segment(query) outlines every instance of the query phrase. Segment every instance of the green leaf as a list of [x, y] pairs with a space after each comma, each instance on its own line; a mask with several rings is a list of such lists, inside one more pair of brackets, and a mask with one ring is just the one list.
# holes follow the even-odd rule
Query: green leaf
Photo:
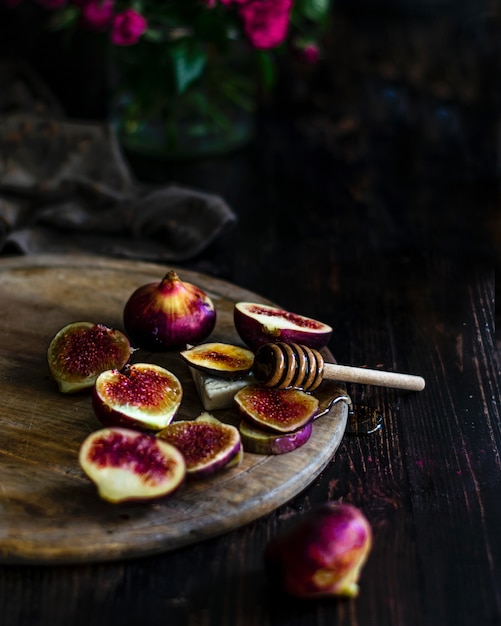
[[76, 25], [78, 20], [80, 16], [80, 12], [76, 7], [72, 6], [67, 6], [59, 11], [52, 13], [51, 17], [49, 21], [49, 28], [53, 30], [61, 30], [66, 28], [70, 28]]
[[159, 29], [152, 28], [148, 28], [143, 35], [143, 40], [153, 43], [162, 43], [165, 37], [163, 32]]
[[171, 47], [171, 56], [173, 65], [176, 87], [179, 94], [185, 92], [189, 85], [201, 76], [206, 64], [206, 56], [204, 48], [201, 43], [191, 39], [183, 39], [174, 43]]
[[297, 4], [297, 10], [307, 18], [313, 21], [323, 21], [329, 12], [330, 8], [331, 0], [300, 0]]

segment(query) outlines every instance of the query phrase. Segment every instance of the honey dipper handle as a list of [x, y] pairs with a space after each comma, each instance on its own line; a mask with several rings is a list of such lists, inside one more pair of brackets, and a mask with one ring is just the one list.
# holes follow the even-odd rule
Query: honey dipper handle
[[315, 390], [324, 378], [340, 382], [361, 383], [383, 386], [416, 391], [421, 391], [426, 386], [423, 377], [413, 375], [334, 364], [325, 362], [319, 351], [294, 343], [278, 342], [265, 344], [259, 347], [255, 354], [253, 369], [254, 376], [257, 382], [265, 386], [283, 389], [293, 387], [300, 388], [309, 391]]
[[422, 377], [413, 375], [361, 368], [334, 364], [325, 362], [324, 365], [323, 377], [332, 380], [342, 382], [370, 384], [380, 386], [417, 391], [423, 390], [425, 386], [425, 381]]

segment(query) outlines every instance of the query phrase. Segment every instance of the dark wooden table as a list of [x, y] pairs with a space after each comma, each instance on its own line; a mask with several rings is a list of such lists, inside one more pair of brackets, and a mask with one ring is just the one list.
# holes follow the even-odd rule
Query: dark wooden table
[[[0, 566], [0, 625], [5, 626], [135, 626], [139, 624], [193, 626], [339, 625], [388, 626], [493, 626], [501, 623], [501, 449], [499, 336], [496, 332], [496, 278], [501, 240], [499, 181], [500, 12], [495, 2], [444, 10], [375, 10], [371, 3], [342, 3], [328, 42], [328, 58], [306, 91], [300, 83], [261, 118], [257, 139], [251, 147], [229, 157], [163, 167], [131, 159], [139, 178], [157, 181], [167, 178], [223, 194], [240, 218], [235, 229], [186, 266], [234, 282], [286, 307], [332, 324], [334, 331], [329, 347], [339, 362], [420, 374], [428, 381], [424, 392], [410, 393], [381, 388], [347, 385], [355, 405], [371, 405], [382, 417], [382, 429], [370, 435], [346, 435], [331, 463], [304, 492], [266, 517], [223, 536], [174, 552], [126, 562], [65, 566]], [[262, 556], [266, 543], [292, 518], [325, 500], [344, 500], [363, 509], [374, 529], [374, 546], [360, 580], [358, 599], [302, 601], [284, 597], [265, 575]]]

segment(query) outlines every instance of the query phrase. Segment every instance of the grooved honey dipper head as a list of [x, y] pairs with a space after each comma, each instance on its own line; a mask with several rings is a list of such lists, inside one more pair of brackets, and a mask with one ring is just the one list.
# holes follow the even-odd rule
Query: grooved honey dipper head
[[318, 351], [296, 343], [277, 342], [266, 344], [257, 349], [254, 359], [253, 372], [256, 381], [264, 386], [282, 389], [289, 388], [296, 388], [308, 391], [316, 389], [322, 381], [323, 375], [324, 361], [322, 356]]

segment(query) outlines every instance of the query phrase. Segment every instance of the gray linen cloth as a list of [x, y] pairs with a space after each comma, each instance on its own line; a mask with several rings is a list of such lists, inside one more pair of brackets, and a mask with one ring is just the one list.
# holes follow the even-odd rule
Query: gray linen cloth
[[21, 65], [2, 65], [0, 69], [0, 254], [14, 252], [24, 254], [47, 253], [86, 253], [155, 261], [181, 262], [195, 257], [236, 221], [236, 216], [221, 197], [198, 190], [172, 184], [152, 188], [138, 183], [133, 177], [119, 147], [113, 128], [106, 124], [80, 122], [65, 119], [57, 102], [35, 75]]

